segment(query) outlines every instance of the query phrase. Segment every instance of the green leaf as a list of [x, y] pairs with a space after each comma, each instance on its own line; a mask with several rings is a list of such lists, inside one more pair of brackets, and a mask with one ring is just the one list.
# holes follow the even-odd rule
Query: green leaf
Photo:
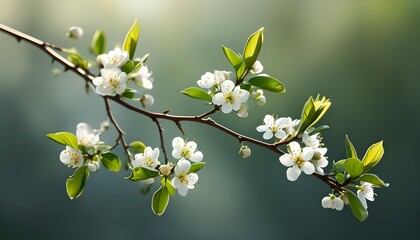
[[95, 32], [93, 37], [92, 39], [91, 48], [91, 52], [96, 55], [96, 56], [104, 53], [106, 48], [106, 43], [105, 34], [101, 31], [99, 30]]
[[146, 146], [143, 142], [139, 141], [135, 141], [133, 142], [128, 146], [136, 153], [143, 153], [145, 148], [146, 148]]
[[134, 64], [133, 61], [129, 60], [121, 67], [121, 70], [127, 74], [128, 74], [132, 72], [134, 68]]
[[355, 149], [348, 136], [349, 135], [346, 135], [345, 142], [346, 153], [348, 158], [358, 158], [357, 153]]
[[343, 173], [337, 173], [335, 177], [338, 182], [338, 183], [343, 184], [345, 181], [345, 177]]
[[358, 181], [367, 182], [379, 187], [388, 187], [389, 185], [389, 183], [386, 183], [377, 176], [377, 175], [369, 173], [366, 173], [362, 175], [357, 179]]
[[202, 89], [195, 87], [189, 87], [191, 88], [184, 89], [181, 93], [188, 96], [192, 98], [194, 98], [207, 101], [212, 101], [212, 96]]
[[158, 176], [159, 174], [159, 172], [157, 171], [141, 167], [137, 167], [133, 169], [131, 175], [125, 179], [128, 179], [132, 181], [140, 181], [145, 180], [150, 178], [154, 178]]
[[310, 127], [312, 128], [305, 130], [307, 131], [309, 135], [313, 135], [322, 131], [329, 128], [329, 126], [327, 125], [322, 125], [316, 128]]
[[152, 209], [154, 213], [158, 215], [162, 215], [166, 209], [167, 206], [169, 201], [169, 195], [168, 188], [164, 186], [162, 186], [153, 194], [152, 201]]
[[364, 172], [366, 172], [378, 163], [381, 159], [384, 153], [383, 142], [384, 141], [380, 141], [380, 142], [374, 144], [370, 146], [366, 152], [364, 157], [363, 157], [362, 161], [364, 168]]
[[349, 174], [351, 178], [356, 178], [362, 174], [363, 172], [363, 165], [361, 161], [359, 159], [355, 158], [350, 158], [345, 161], [344, 166], [345, 171]]
[[129, 54], [129, 59], [131, 60], [133, 59], [137, 44], [139, 36], [140, 30], [140, 26], [137, 20], [135, 20], [135, 21], [129, 30], [125, 38], [123, 45], [123, 50], [127, 51]]
[[245, 66], [242, 57], [229, 48], [225, 47], [222, 44], [222, 48], [225, 55], [228, 60], [234, 68], [236, 72], [236, 75], [237, 79], [241, 79], [245, 71]]
[[71, 133], [67, 132], [56, 132], [58, 133], [53, 133], [47, 134], [47, 137], [56, 142], [63, 145], [72, 147], [72, 148], [81, 150], [80, 149], [78, 143], [77, 137]]
[[260, 28], [260, 29], [251, 35], [246, 42], [243, 54], [243, 57], [246, 69], [251, 69], [253, 65], [257, 59], [263, 42], [263, 32], [264, 28]]
[[89, 175], [89, 171], [87, 166], [82, 166], [75, 171], [73, 175], [68, 178], [66, 182], [66, 189], [69, 197], [72, 199], [79, 197], [83, 192], [86, 180], [88, 179]]
[[344, 170], [344, 165], [346, 161], [347, 160], [340, 160], [336, 162], [333, 165], [333, 169], [336, 173], [343, 172]]
[[101, 155], [102, 158], [101, 161], [104, 166], [104, 167], [113, 172], [117, 172], [120, 171], [121, 167], [121, 162], [117, 155], [114, 154], [110, 152], [109, 152]]
[[168, 192], [170, 195], [174, 195], [175, 193], [175, 189], [172, 184], [171, 181], [171, 179], [167, 177], [162, 177], [161, 180], [162, 187], [163, 186], [167, 187]]
[[254, 76], [248, 80], [248, 83], [252, 85], [260, 88], [265, 90], [277, 93], [283, 93], [285, 92], [285, 88], [283, 84], [281, 82], [274, 78], [264, 74], [262, 74], [260, 75]]
[[320, 120], [329, 108], [331, 104], [331, 103], [328, 99], [324, 97], [321, 99], [319, 99], [319, 94], [315, 100], [311, 96], [308, 100], [304, 105], [301, 117], [301, 122], [298, 129], [297, 134], [302, 132], [314, 125]]
[[189, 173], [195, 173], [202, 169], [203, 168], [205, 164], [205, 162], [195, 162], [197, 163], [193, 163], [190, 168]]
[[85, 70], [87, 70], [89, 67], [89, 61], [80, 55], [76, 54], [71, 54], [67, 56], [67, 59], [74, 64], [79, 67]]
[[140, 99], [138, 98], [136, 98], [135, 95], [137, 92], [137, 90], [135, 89], [129, 88], [127, 87], [123, 93], [122, 96], [128, 99], [129, 99], [137, 101]]
[[364, 221], [368, 216], [368, 212], [364, 207], [357, 196], [352, 192], [350, 191], [345, 191], [345, 194], [349, 202], [349, 204], [354, 215], [359, 221]]

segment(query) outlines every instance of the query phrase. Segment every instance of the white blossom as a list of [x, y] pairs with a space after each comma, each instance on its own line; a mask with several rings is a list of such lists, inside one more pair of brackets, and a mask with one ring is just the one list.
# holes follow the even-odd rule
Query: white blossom
[[334, 194], [330, 194], [330, 195], [323, 198], [321, 203], [324, 208], [328, 208], [335, 209], [339, 211], [343, 210], [344, 204], [343, 200], [338, 197], [337, 198]]
[[117, 95], [116, 94], [120, 95], [125, 92], [126, 86], [127, 76], [125, 72], [120, 72], [122, 71], [118, 68], [104, 68], [100, 70], [101, 74], [101, 76], [97, 77], [92, 80], [94, 85], [96, 86], [96, 92], [101, 95], [104, 96], [108, 95], [113, 96]]
[[99, 135], [98, 131], [92, 131], [90, 127], [87, 123], [80, 123], [77, 125], [76, 134], [76, 135], [78, 139], [78, 144], [83, 146], [87, 148], [91, 148], [96, 146], [99, 142]]
[[191, 141], [185, 142], [183, 138], [179, 137], [177, 137], [173, 139], [172, 144], [173, 148], [172, 155], [175, 159], [187, 159], [194, 162], [199, 162], [203, 159], [203, 155], [201, 151], [196, 151], [197, 147], [197, 144], [193, 141]]
[[258, 89], [258, 90], [252, 92], [252, 94], [251, 94], [253, 98], [255, 98], [258, 105], [262, 106], [266, 104], [266, 97], [264, 95], [264, 91], [262, 89]]
[[252, 66], [250, 70], [251, 73], [254, 74], [258, 74], [262, 72], [263, 70], [263, 66], [260, 61], [257, 60]]
[[280, 118], [276, 119], [271, 115], [266, 115], [264, 118], [264, 125], [260, 125], [255, 129], [259, 132], [264, 132], [263, 137], [263, 138], [267, 140], [270, 139], [274, 136], [278, 139], [283, 139], [287, 135], [285, 131], [281, 130], [286, 126], [288, 122], [288, 118]]
[[198, 179], [198, 175], [195, 173], [188, 173], [191, 167], [191, 163], [186, 160], [182, 159], [180, 160], [179, 160], [174, 170], [175, 174], [175, 176], [172, 180], [172, 184], [174, 188], [178, 189], [178, 193], [182, 196], [186, 196], [188, 192], [188, 189], [194, 189], [195, 187], [194, 183], [197, 183]]
[[115, 49], [110, 51], [106, 54], [102, 54], [97, 56], [97, 61], [105, 67], [103, 68], [112, 68], [116, 67], [119, 68], [123, 66], [127, 61], [129, 57], [129, 55], [127, 51], [122, 51], [120, 48], [116, 47]]
[[216, 93], [212, 98], [213, 105], [214, 104], [220, 106], [223, 113], [230, 113], [232, 110], [237, 111], [240, 109], [242, 103], [244, 103], [248, 100], [249, 94], [249, 92], [240, 88], [239, 86], [235, 86], [233, 82], [230, 80], [225, 80], [221, 85], [221, 92]]
[[315, 173], [315, 168], [313, 164], [308, 160], [311, 160], [313, 156], [314, 152], [312, 148], [308, 147], [301, 148], [301, 146], [296, 142], [294, 141], [288, 144], [288, 149], [289, 153], [282, 155], [279, 159], [282, 164], [288, 167], [287, 174], [287, 179], [291, 181], [297, 180], [300, 175], [302, 171], [308, 175]]
[[197, 84], [202, 88], [209, 89], [213, 87], [216, 81], [215, 78], [214, 74], [209, 72], [206, 72], [205, 74], [201, 76], [201, 79], [197, 81]]
[[375, 194], [373, 189], [373, 185], [370, 183], [365, 182], [361, 182], [361, 184], [363, 185], [359, 186], [359, 190], [357, 191], [357, 195], [362, 204], [366, 209], [368, 208], [367, 205], [366, 199], [370, 201], [374, 201], [375, 197]]
[[67, 33], [67, 35], [69, 38], [76, 39], [80, 39], [78, 38], [82, 37], [83, 33], [83, 29], [77, 26], [74, 26], [70, 27]]
[[227, 71], [221, 71], [215, 70], [214, 73], [215, 82], [216, 86], [221, 86], [221, 85], [224, 81], [229, 80], [229, 72]]
[[143, 153], [139, 153], [135, 155], [135, 159], [131, 163], [133, 167], [133, 168], [138, 167], [142, 167], [151, 169], [155, 169], [160, 163], [158, 160], [159, 154], [160, 152], [158, 148], [151, 149], [153, 148], [149, 147], [150, 146], [146, 147]]
[[324, 172], [322, 168], [326, 167], [328, 165], [328, 161], [325, 155], [327, 151], [327, 148], [322, 147], [322, 145], [319, 140], [319, 133], [314, 134], [310, 136], [307, 132], [304, 132], [302, 137], [302, 141], [304, 142], [307, 147], [311, 147], [314, 151], [313, 159], [310, 161], [314, 164], [316, 171], [323, 174]]
[[75, 149], [69, 146], [66, 146], [66, 149], [61, 152], [60, 155], [60, 161], [67, 166], [72, 166], [73, 168], [80, 167], [83, 163], [83, 157], [81, 151], [77, 149]]
[[130, 78], [134, 78], [136, 85], [140, 86], [146, 89], [152, 89], [153, 87], [153, 78], [151, 78], [152, 72], [150, 71], [149, 70], [147, 66], [144, 65], [140, 67], [140, 68], [138, 71], [134, 73], [129, 75]]

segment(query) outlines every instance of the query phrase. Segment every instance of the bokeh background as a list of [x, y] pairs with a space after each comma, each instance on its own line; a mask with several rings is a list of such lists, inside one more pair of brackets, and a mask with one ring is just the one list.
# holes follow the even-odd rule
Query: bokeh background
[[[150, 92], [155, 98], [154, 112], [170, 109], [173, 114], [198, 114], [210, 109], [199, 101], [192, 101], [178, 92], [192, 85], [207, 71], [231, 69], [221, 50], [221, 44], [240, 52], [247, 37], [261, 27], [265, 26], [265, 41], [260, 56], [265, 72], [280, 79], [288, 89], [285, 95], [267, 94], [268, 104], [263, 107], [251, 106], [249, 119], [243, 120], [234, 115], [216, 114], [213, 118], [233, 129], [259, 139], [263, 136], [255, 130], [266, 113], [299, 118], [302, 106], [309, 96], [324, 95], [331, 98], [333, 105], [321, 123], [332, 127], [323, 133], [330, 161], [345, 158], [344, 138], [347, 133], [361, 155], [373, 143], [384, 139], [385, 156], [374, 172], [391, 184], [389, 188], [377, 190], [377, 199], [369, 205], [370, 217], [362, 224], [353, 217], [349, 207], [340, 212], [321, 208], [320, 201], [329, 191], [325, 184], [310, 176], [301, 176], [297, 182], [288, 182], [285, 175], [286, 168], [279, 163], [278, 156], [252, 145], [253, 155], [248, 159], [241, 159], [237, 152], [240, 146], [236, 140], [212, 128], [191, 123], [183, 124], [189, 139], [195, 139], [205, 156], [206, 166], [200, 173], [200, 185], [185, 198], [178, 195], [173, 196], [164, 216], [155, 216], [150, 209], [150, 195], [143, 197], [140, 193], [141, 184], [123, 180], [128, 172], [111, 173], [103, 169], [89, 178], [84, 194], [77, 201], [68, 199], [65, 189], [65, 181], [72, 171], [62, 165], [58, 157], [62, 147], [45, 138], [46, 133], [61, 131], [75, 132], [76, 123], [85, 122], [97, 127], [106, 118], [103, 102], [95, 94], [85, 95], [84, 82], [71, 72], [53, 76], [52, 69], [63, 69], [38, 49], [0, 33], [0, 150], [0, 239], [309, 239], [336, 237], [343, 239], [413, 239], [420, 235], [419, 222], [419, 177], [418, 140], [420, 72], [420, 1], [335, 0], [306, 1], [284, 0], [273, 1], [227, 0], [198, 1], [194, 0], [131, 0], [51, 1], [1, 0], [0, 22], [43, 40], [65, 47], [76, 46], [88, 55], [87, 47], [95, 30], [100, 29], [107, 33], [108, 49], [122, 43], [126, 32], [136, 18], [142, 26], [137, 56], [150, 53], [148, 65], [153, 72], [156, 87]], [[113, 105], [114, 113], [127, 133], [128, 140], [140, 139], [152, 146], [158, 146], [158, 131], [150, 120]], [[84, 37], [77, 41], [67, 39], [65, 33], [72, 24], [84, 28]], [[171, 139], [180, 134], [172, 122], [164, 122], [166, 144], [170, 146]], [[111, 144], [115, 138], [115, 131], [111, 130], [101, 138]]]

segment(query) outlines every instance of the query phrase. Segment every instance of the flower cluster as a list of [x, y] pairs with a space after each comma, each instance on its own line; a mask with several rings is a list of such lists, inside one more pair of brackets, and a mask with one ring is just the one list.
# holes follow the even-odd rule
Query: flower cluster
[[[153, 89], [153, 78], [151, 77], [152, 73], [147, 66], [142, 63], [140, 59], [133, 61], [138, 64], [139, 68], [134, 68], [127, 72], [124, 66], [130, 62], [128, 52], [116, 47], [115, 49], [110, 51], [106, 54], [101, 54], [97, 56], [97, 61], [102, 68], [100, 70], [100, 75], [92, 80], [93, 83], [96, 87], [96, 92], [103, 96], [112, 96], [121, 95], [126, 91], [128, 82], [132, 79], [136, 85], [144, 88], [145, 89]], [[154, 101], [153, 96], [146, 94], [140, 99], [143, 107], [150, 107]]]
[[266, 115], [263, 120], [264, 124], [265, 125], [260, 125], [255, 129], [259, 132], [264, 132], [263, 137], [266, 140], [270, 140], [274, 135], [276, 139], [281, 141], [286, 139], [290, 137], [294, 137], [295, 134], [298, 126], [299, 126], [300, 120], [293, 120], [289, 117], [283, 117], [275, 119], [272, 115]]
[[[225, 71], [220, 71], [216, 70], [214, 73], [208, 72], [202, 75], [200, 80], [197, 81], [198, 86], [206, 90], [212, 97], [211, 101], [215, 106], [220, 106], [223, 113], [229, 113], [236, 110], [238, 116], [244, 118], [248, 116], [248, 112], [247, 110], [246, 103], [251, 95], [256, 100], [258, 105], [265, 105], [266, 101], [263, 90], [259, 89], [254, 91], [250, 95], [250, 91], [245, 89], [239, 84], [235, 84], [233, 80], [231, 80], [229, 72]], [[263, 66], [260, 61], [256, 61], [250, 70], [251, 74], [257, 74], [262, 72]]]
[[[175, 166], [171, 163], [161, 164], [158, 159], [160, 152], [158, 148], [154, 148], [147, 146], [144, 150], [144, 152], [135, 154], [134, 160], [130, 162], [133, 168], [142, 167], [150, 170], [159, 171], [160, 175], [168, 178], [173, 173], [175, 175], [171, 181], [172, 186], [176, 189], [181, 196], [186, 196], [189, 189], [194, 189], [199, 177], [195, 172], [190, 172], [192, 171], [191, 167], [192, 165], [190, 161], [197, 163], [202, 161], [203, 157], [202, 152], [197, 150], [197, 144], [193, 141], [186, 141], [180, 137], [175, 137], [172, 142], [172, 155], [176, 160]], [[153, 183], [155, 181], [149, 181], [149, 183]]]
[[76, 130], [76, 134], [78, 146], [72, 146], [66, 145], [66, 149], [60, 153], [60, 161], [65, 165], [70, 167], [77, 168], [85, 164], [88, 166], [89, 171], [96, 172], [100, 167], [99, 158], [95, 156], [100, 152], [98, 149], [99, 145], [104, 143], [100, 142], [99, 136], [103, 131], [102, 129], [96, 130], [92, 130], [87, 123], [78, 123]]
[[291, 181], [297, 180], [300, 175], [302, 171], [308, 175], [313, 174], [316, 170], [316, 172], [323, 173], [323, 168], [328, 165], [328, 159], [324, 156], [328, 149], [321, 147], [322, 143], [321, 145], [318, 138], [319, 134], [315, 134], [311, 136], [306, 132], [304, 132], [303, 137], [303, 141], [306, 146], [302, 148], [298, 142], [294, 141], [290, 142], [287, 147], [289, 153], [282, 155], [279, 159], [281, 163], [287, 167], [289, 167], [287, 171], [287, 179]]

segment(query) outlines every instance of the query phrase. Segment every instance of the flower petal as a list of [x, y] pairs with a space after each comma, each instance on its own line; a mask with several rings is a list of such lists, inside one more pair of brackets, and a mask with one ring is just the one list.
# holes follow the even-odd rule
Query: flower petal
[[221, 105], [225, 103], [225, 98], [223, 94], [223, 93], [220, 92], [216, 94], [212, 97], [212, 100], [213, 104], [220, 106]]
[[191, 166], [191, 163], [189, 161], [182, 159], [180, 160], [179, 160], [176, 167], [175, 168], [175, 172], [178, 177], [181, 173], [187, 173], [189, 170]]
[[221, 109], [223, 113], [230, 113], [232, 111], [233, 107], [231, 104], [225, 103], [223, 104]]
[[310, 175], [314, 173], [315, 171], [315, 166], [310, 162], [305, 162], [301, 167], [304, 172], [308, 175]]
[[223, 94], [226, 94], [231, 93], [235, 86], [233, 82], [231, 80], [228, 80], [224, 81], [221, 85], [221, 90]]
[[198, 175], [195, 173], [191, 173], [187, 175], [188, 186], [191, 190], [192, 188], [189, 186], [194, 186], [194, 184], [196, 184], [198, 180]]
[[188, 192], [188, 188], [186, 184], [185, 183], [181, 183], [178, 188], [178, 192], [180, 195], [185, 197], [186, 196]]
[[203, 157], [203, 153], [200, 151], [196, 151], [196, 153], [195, 151], [189, 159], [190, 160], [194, 162], [198, 162], [202, 161]]
[[273, 136], [273, 134], [271, 130], [268, 130], [263, 134], [263, 138], [266, 140], [271, 139]]
[[179, 151], [180, 153], [184, 147], [185, 143], [183, 138], [179, 137], [175, 137], [172, 142], [172, 144], [173, 148]]
[[266, 126], [269, 127], [274, 123], [274, 117], [271, 115], [267, 115], [263, 118], [265, 119], [263, 120]]
[[174, 188], [179, 188], [179, 187], [181, 184], [181, 182], [179, 178], [178, 177], [174, 177], [172, 180], [172, 184]]
[[301, 173], [301, 171], [299, 167], [295, 166], [288, 168], [287, 171], [287, 179], [290, 181], [296, 181], [300, 175]]
[[264, 132], [268, 130], [268, 126], [264, 125], [259, 125], [261, 126], [257, 126], [256, 130], [259, 132]]
[[286, 135], [285, 131], [281, 130], [277, 130], [277, 132], [275, 134], [276, 138], [280, 139], [284, 139], [282, 138], [286, 137], [287, 133]]
[[304, 149], [303, 147], [302, 158], [303, 160], [307, 161], [312, 159], [314, 155], [314, 151], [313, 149], [309, 147], [305, 147]]
[[295, 161], [295, 160], [292, 156], [291, 154], [285, 154], [281, 156], [280, 155], [279, 159], [282, 164], [288, 167], [293, 166]]
[[321, 202], [323, 208], [333, 208], [333, 205], [331, 197], [327, 196], [323, 198]]

